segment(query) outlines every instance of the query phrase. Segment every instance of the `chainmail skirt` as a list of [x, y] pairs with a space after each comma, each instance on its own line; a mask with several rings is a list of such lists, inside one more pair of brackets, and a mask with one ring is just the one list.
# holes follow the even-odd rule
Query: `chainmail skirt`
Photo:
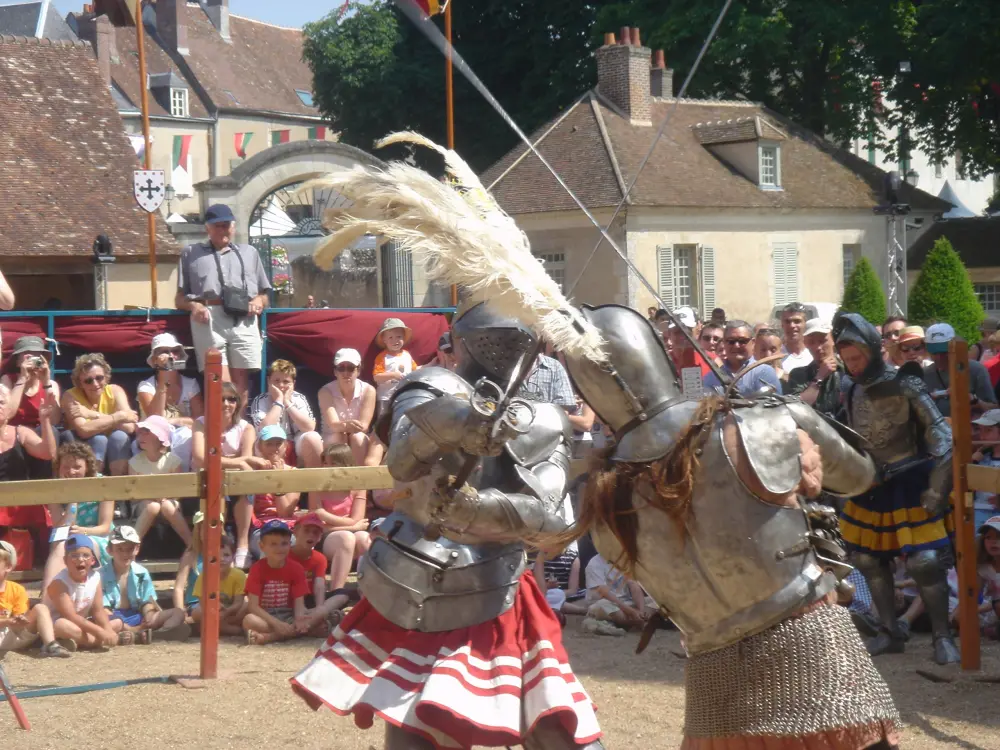
[[691, 657], [687, 666], [684, 750], [862, 750], [885, 739], [894, 745], [900, 721], [887, 686], [874, 666], [845, 608], [834, 605], [823, 605], [728, 647]]

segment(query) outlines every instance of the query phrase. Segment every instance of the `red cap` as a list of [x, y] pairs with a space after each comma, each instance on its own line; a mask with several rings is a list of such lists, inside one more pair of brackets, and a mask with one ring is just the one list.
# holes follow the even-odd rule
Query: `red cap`
[[298, 527], [303, 527], [309, 525], [315, 526], [325, 530], [325, 526], [323, 522], [315, 512], [311, 512], [297, 520], [296, 525]]

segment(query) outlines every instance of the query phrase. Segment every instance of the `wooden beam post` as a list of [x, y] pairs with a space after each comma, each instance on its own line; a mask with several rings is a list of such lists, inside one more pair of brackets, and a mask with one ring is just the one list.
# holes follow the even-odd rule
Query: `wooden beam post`
[[202, 550], [203, 567], [200, 675], [201, 679], [215, 679], [218, 674], [218, 653], [220, 618], [220, 546], [222, 529], [221, 514], [223, 498], [222, 441], [222, 359], [220, 351], [213, 348], [206, 353], [205, 368], [205, 422], [206, 436], [205, 483], [202, 494], [202, 508], [204, 515], [202, 526], [203, 539]]
[[979, 670], [981, 665], [979, 616], [978, 611], [978, 578], [976, 568], [975, 535], [973, 495], [969, 492], [966, 468], [972, 458], [968, 351], [967, 342], [954, 338], [949, 345], [949, 371], [951, 422], [954, 445], [953, 452], [953, 517], [955, 529], [956, 564], [959, 581], [959, 615], [961, 666], [966, 671]]

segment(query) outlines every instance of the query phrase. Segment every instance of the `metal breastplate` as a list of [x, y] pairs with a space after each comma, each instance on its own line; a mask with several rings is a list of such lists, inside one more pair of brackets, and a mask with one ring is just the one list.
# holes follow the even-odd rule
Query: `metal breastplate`
[[[717, 649], [769, 628], [834, 589], [836, 578], [820, 568], [808, 539], [807, 514], [799, 507], [780, 507], [761, 501], [742, 484], [724, 449], [718, 420], [704, 446], [696, 488], [683, 537], [674, 520], [660, 509], [648, 507], [641, 495], [651, 489], [639, 487], [632, 499], [638, 513], [638, 548], [640, 564], [636, 570], [636, 578], [684, 633], [687, 650], [693, 655]], [[595, 545], [606, 559], [615, 559], [621, 548], [607, 529], [600, 526], [594, 533]], [[796, 440], [794, 430], [780, 421], [771, 435], [775, 441]]]
[[852, 386], [849, 398], [851, 427], [870, 443], [869, 451], [878, 466], [883, 467], [916, 457], [919, 453], [918, 439], [912, 418], [910, 400], [894, 382], [888, 381], [867, 388], [859, 385]]
[[359, 589], [365, 597], [386, 619], [402, 628], [426, 632], [441, 632], [474, 625], [496, 618], [512, 605], [520, 578], [526, 566], [526, 555], [521, 544], [462, 544], [442, 537], [431, 541], [423, 538], [425, 527], [403, 514], [396, 511], [384, 520], [358, 570]]

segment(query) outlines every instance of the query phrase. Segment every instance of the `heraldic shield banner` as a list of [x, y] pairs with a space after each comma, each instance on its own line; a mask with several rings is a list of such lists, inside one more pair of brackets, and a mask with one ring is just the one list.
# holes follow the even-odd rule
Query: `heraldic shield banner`
[[165, 172], [161, 170], [134, 170], [134, 196], [139, 206], [147, 212], [151, 213], [157, 210], [164, 201], [165, 193]]

